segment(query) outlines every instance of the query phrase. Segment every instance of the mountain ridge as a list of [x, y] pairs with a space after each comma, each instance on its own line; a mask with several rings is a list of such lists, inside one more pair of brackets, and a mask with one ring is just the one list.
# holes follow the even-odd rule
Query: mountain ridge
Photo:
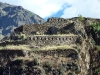
[[22, 25], [29, 24], [36, 24], [37, 22], [37, 24], [45, 22], [45, 20], [39, 16], [34, 13], [33, 13], [30, 11], [26, 9], [25, 9], [21, 6], [10, 5], [10, 4], [0, 2], [0, 32], [1, 36], [4, 35], [4, 36], [8, 35], [16, 28]]

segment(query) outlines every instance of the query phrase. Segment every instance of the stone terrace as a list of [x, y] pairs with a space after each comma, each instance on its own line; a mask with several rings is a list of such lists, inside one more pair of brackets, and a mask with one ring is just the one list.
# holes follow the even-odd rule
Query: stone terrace
[[30, 43], [34, 45], [35, 46], [53, 46], [53, 45], [57, 46], [62, 45], [66, 45], [75, 44], [77, 39], [79, 38], [75, 35], [39, 35], [41, 36], [37, 35], [33, 35], [35, 36], [29, 36], [28, 41]]

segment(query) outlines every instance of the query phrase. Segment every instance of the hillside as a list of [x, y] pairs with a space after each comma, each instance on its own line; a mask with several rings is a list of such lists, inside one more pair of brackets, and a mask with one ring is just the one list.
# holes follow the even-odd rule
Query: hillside
[[15, 75], [100, 75], [100, 70], [99, 65], [100, 67], [100, 60], [99, 62], [100, 56], [100, 42], [99, 44], [100, 38], [99, 40], [100, 34], [99, 36], [100, 31], [99, 26], [100, 28], [100, 19], [93, 18], [79, 17], [75, 17], [71, 18], [66, 18], [68, 19], [62, 18], [49, 18], [47, 21], [47, 22], [39, 24], [29, 24], [21, 26], [17, 27], [19, 28], [14, 29], [14, 32], [8, 37], [3, 38], [0, 43], [0, 54], [1, 58], [0, 63], [0, 74], [3, 75], [10, 75], [8, 74]]
[[10, 4], [0, 2], [0, 38], [2, 38], [2, 35], [6, 35], [6, 36], [10, 34], [15, 28], [21, 26], [21, 25], [30, 24], [36, 24], [45, 22], [45, 20], [39, 16], [34, 13], [31, 13], [33, 12], [26, 10], [28, 9], [25, 9], [21, 6], [10, 5]]

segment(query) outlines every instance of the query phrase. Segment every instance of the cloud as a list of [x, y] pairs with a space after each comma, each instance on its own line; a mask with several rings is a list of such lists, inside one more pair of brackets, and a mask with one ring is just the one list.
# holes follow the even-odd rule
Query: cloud
[[[38, 0], [20, 0], [19, 4], [20, 4], [24, 7], [30, 10], [44, 18], [48, 17], [56, 13], [60, 10], [61, 10], [63, 6], [66, 2], [66, 0], [65, 1], [59, 0], [41, 0], [43, 1]], [[24, 3], [22, 2], [24, 1]]]
[[63, 13], [59, 16], [58, 17], [62, 17], [66, 18], [75, 17], [79, 15], [80, 14], [85, 17], [89, 17], [100, 18], [100, 0], [8, 0], [10, 1], [6, 0], [1, 0], [2, 2], [6, 2], [11, 4], [23, 6], [24, 8], [29, 10], [37, 14], [43, 18], [51, 17], [51, 16], [56, 14], [57, 17], [58, 11], [60, 14], [60, 12]]
[[64, 11], [62, 16], [61, 17], [67, 18], [74, 17], [78, 16], [80, 14], [85, 17], [91, 17], [96, 18], [100, 18], [100, 1], [98, 0], [77, 0], [77, 3], [75, 0], [72, 2], [71, 3], [72, 6], [70, 8], [66, 8]]
[[1, 0], [2, 2], [6, 2], [11, 4], [20, 5], [24, 7], [24, 8], [29, 10], [39, 15], [44, 18], [48, 17], [56, 13], [60, 10], [62, 10], [64, 6], [62, 5], [65, 5], [67, 3], [66, 0], [61, 1], [63, 0], [8, 0], [10, 1], [6, 0]]

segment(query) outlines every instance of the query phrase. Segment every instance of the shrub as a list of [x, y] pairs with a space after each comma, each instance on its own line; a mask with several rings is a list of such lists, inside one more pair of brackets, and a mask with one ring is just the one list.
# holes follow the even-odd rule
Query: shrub
[[95, 33], [100, 33], [100, 22], [96, 23], [91, 24], [91, 26], [93, 29]]
[[96, 49], [100, 51], [100, 46], [96, 45]]
[[43, 66], [46, 72], [48, 72], [52, 71], [53, 66], [48, 62], [44, 62]]
[[84, 17], [83, 16], [79, 14], [78, 17], [78, 18], [80, 21], [84, 21]]
[[94, 73], [96, 74], [94, 75], [100, 75], [100, 68], [96, 68], [98, 69], [95, 69]]
[[26, 35], [21, 33], [20, 36], [22, 40], [28, 39], [27, 38], [27, 36]]

